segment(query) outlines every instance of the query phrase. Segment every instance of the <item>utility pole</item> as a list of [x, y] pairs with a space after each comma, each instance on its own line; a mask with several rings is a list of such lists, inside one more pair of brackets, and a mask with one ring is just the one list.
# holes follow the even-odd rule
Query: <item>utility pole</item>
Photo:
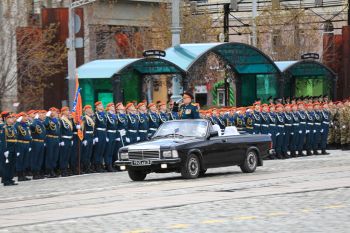
[[257, 0], [252, 0], [252, 44], [255, 48], [257, 45], [257, 39], [256, 24], [257, 8]]
[[[172, 35], [172, 47], [176, 46], [180, 44], [180, 35], [181, 31], [180, 22], [180, 0], [172, 0], [172, 25], [171, 29]], [[173, 95], [172, 93], [171, 99], [175, 101], [181, 99], [180, 90], [180, 79], [177, 75], [173, 75], [172, 78], [172, 89]]]
[[229, 42], [229, 20], [230, 8], [230, 4], [224, 4], [224, 23], [223, 21], [224, 25], [224, 35], [225, 37], [224, 42]]
[[69, 0], [68, 17], [69, 15], [68, 27], [69, 33], [68, 44], [68, 88], [69, 106], [72, 108], [75, 95], [75, 81], [76, 61], [76, 53], [75, 32], [75, 16], [74, 9], [88, 4], [91, 3], [95, 2], [97, 0], [79, 0], [75, 1], [73, 0]]

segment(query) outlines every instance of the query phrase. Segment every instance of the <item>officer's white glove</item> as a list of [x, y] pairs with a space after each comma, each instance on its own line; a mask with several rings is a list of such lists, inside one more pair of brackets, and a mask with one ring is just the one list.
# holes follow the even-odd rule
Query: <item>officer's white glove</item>
[[79, 131], [81, 128], [81, 126], [80, 125], [76, 125], [76, 127]]
[[109, 138], [107, 136], [106, 140], [107, 144], [109, 142]]
[[74, 141], [71, 141], [71, 146], [75, 145], [74, 144]]
[[7, 158], [9, 155], [9, 151], [5, 151], [7, 152], [4, 152], [4, 156]]
[[122, 140], [120, 138], [116, 138], [116, 141], [120, 142]]
[[98, 143], [98, 138], [93, 139], [95, 140], [95, 143]]
[[140, 137], [137, 137], [137, 141], [140, 141]]
[[342, 128], [345, 129], [346, 127], [347, 126], [343, 125]]
[[20, 155], [20, 153], [18, 151], [16, 155], [18, 158]]
[[50, 117], [52, 112], [50, 111], [49, 110], [46, 114], [46, 117]]
[[39, 118], [39, 114], [36, 114], [34, 118], [34, 119], [38, 119]]
[[302, 132], [300, 129], [299, 133], [301, 134]]
[[17, 121], [17, 122], [21, 122], [23, 118], [22, 116], [18, 118]]
[[88, 144], [87, 140], [85, 140], [82, 142], [84, 146], [87, 146], [87, 142]]
[[126, 138], [126, 142], [129, 143], [130, 143], [130, 139], [128, 138]]
[[32, 150], [32, 148], [29, 148], [29, 152], [33, 151]]

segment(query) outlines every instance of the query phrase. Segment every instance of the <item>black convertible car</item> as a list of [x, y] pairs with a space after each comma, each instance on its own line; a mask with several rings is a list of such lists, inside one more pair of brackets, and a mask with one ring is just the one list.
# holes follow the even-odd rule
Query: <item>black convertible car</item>
[[176, 120], [163, 123], [150, 141], [135, 144], [123, 147], [119, 151], [119, 157], [115, 164], [119, 166], [121, 170], [128, 170], [129, 177], [135, 181], [141, 181], [145, 179], [148, 173], [154, 172], [158, 173], [173, 172], [180, 172], [183, 178], [192, 179], [204, 175], [208, 168], [220, 167], [237, 165], [241, 167], [242, 172], [249, 173], [254, 172], [257, 166], [262, 166], [264, 157], [268, 156], [271, 151], [271, 138], [267, 135], [252, 135], [236, 131], [236, 127], [227, 127], [222, 135], [221, 131], [216, 131], [212, 125], [208, 120], [201, 119], [199, 120]]

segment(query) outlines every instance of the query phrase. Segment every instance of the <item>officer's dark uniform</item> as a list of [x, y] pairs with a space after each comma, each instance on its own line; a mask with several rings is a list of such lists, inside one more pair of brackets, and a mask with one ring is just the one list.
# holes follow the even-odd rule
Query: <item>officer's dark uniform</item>
[[138, 131], [140, 139], [141, 142], [149, 140], [148, 139], [149, 122], [148, 115], [145, 113], [140, 113], [136, 116], [138, 116], [139, 125], [139, 129]]
[[62, 176], [68, 176], [67, 171], [71, 154], [72, 145], [73, 139], [73, 127], [72, 123], [68, 118], [64, 117], [62, 117], [60, 121], [61, 125], [60, 149], [59, 160], [59, 166], [61, 173]]
[[113, 158], [113, 154], [115, 150], [116, 145], [117, 131], [117, 119], [115, 114], [107, 113], [107, 138], [106, 149], [104, 153], [104, 162], [106, 167], [109, 172], [113, 172], [114, 170], [112, 167]]
[[130, 142], [127, 143], [132, 144], [138, 142], [140, 139], [138, 134], [139, 122], [137, 115], [135, 114], [129, 113], [131, 114], [127, 114], [128, 120], [128, 125], [127, 129], [126, 136], [129, 140]]
[[331, 113], [328, 110], [324, 109], [323, 109], [320, 114], [322, 114], [322, 119], [323, 119], [321, 127], [321, 133], [322, 131], [321, 140], [321, 146], [322, 154], [329, 154], [326, 151], [327, 144], [327, 140], [329, 131], [330, 117]]
[[299, 122], [299, 133], [297, 145], [298, 154], [299, 156], [303, 156], [306, 155], [302, 153], [302, 152], [304, 148], [305, 139], [306, 135], [307, 123], [307, 117], [305, 111], [302, 111], [300, 110], [296, 113], [298, 114]]
[[33, 123], [30, 126], [32, 138], [32, 148], [31, 165], [31, 169], [33, 173], [33, 179], [36, 179], [43, 178], [39, 173], [42, 167], [44, 161], [45, 143], [46, 133], [46, 129], [44, 123], [39, 119], [34, 119]]
[[148, 137], [152, 137], [155, 133], [156, 132], [160, 125], [160, 119], [158, 114], [154, 112], [149, 112], [149, 126]]
[[83, 172], [88, 173], [92, 172], [91, 168], [90, 167], [90, 162], [92, 157], [93, 147], [94, 133], [95, 127], [95, 123], [91, 117], [86, 115], [82, 117], [82, 125], [81, 125], [83, 133], [83, 140], [81, 144], [81, 163]]
[[290, 146], [291, 136], [293, 132], [293, 120], [292, 116], [290, 112], [284, 112], [285, 124], [285, 129], [284, 127], [285, 133], [283, 142], [283, 146], [282, 151], [284, 157], [289, 157], [287, 152], [290, 150]]
[[291, 115], [293, 120], [292, 133], [291, 132], [290, 146], [291, 156], [294, 157], [296, 156], [296, 152], [298, 149], [299, 135], [300, 127], [300, 123], [299, 116], [297, 112], [291, 112]]
[[59, 121], [57, 118], [47, 117], [44, 123], [44, 124], [46, 128], [46, 150], [45, 167], [46, 169], [50, 174], [49, 178], [53, 178], [56, 177], [56, 173], [55, 175], [54, 170], [56, 168], [59, 156], [59, 149], [61, 126]]
[[16, 144], [17, 142], [16, 137], [17, 137], [15, 128], [11, 125], [6, 124], [3, 128], [3, 132], [2, 136], [1, 141], [4, 142], [3, 153], [2, 152], [0, 161], [2, 165], [3, 171], [2, 178], [1, 182], [6, 186], [10, 185], [14, 185], [15, 183], [13, 179], [14, 177], [16, 161]]
[[29, 157], [30, 149], [29, 151], [30, 145], [30, 143], [32, 139], [29, 127], [26, 122], [17, 122], [14, 126], [17, 133], [17, 137], [16, 154], [17, 155], [16, 160], [16, 170], [18, 177], [18, 181], [22, 181], [31, 180], [25, 176], [25, 171], [30, 168], [30, 164], [31, 158]]
[[104, 112], [96, 112], [94, 118], [96, 130], [95, 133], [95, 144], [93, 156], [93, 163], [97, 172], [102, 172], [102, 161], [106, 145], [107, 134], [106, 129], [106, 116]]
[[181, 119], [200, 119], [199, 111], [197, 106], [193, 103], [191, 103], [187, 105], [183, 104], [180, 108], [180, 110], [179, 115]]
[[285, 118], [284, 113], [277, 112], [276, 115], [276, 123], [277, 127], [276, 140], [276, 157], [280, 159], [284, 157], [282, 155], [283, 147], [285, 132], [285, 128], [284, 124], [285, 122]]
[[306, 133], [305, 148], [307, 152], [307, 155], [312, 155], [312, 152], [311, 152], [313, 144], [314, 136], [314, 124], [315, 118], [312, 110], [311, 112], [307, 111], [306, 111], [307, 124], [306, 127]]

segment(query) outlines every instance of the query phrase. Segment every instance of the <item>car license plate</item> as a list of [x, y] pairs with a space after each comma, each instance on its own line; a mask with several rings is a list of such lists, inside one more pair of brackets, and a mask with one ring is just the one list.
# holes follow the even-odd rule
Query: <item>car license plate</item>
[[147, 166], [151, 165], [151, 161], [149, 160], [136, 160], [132, 161], [131, 165], [134, 166]]

